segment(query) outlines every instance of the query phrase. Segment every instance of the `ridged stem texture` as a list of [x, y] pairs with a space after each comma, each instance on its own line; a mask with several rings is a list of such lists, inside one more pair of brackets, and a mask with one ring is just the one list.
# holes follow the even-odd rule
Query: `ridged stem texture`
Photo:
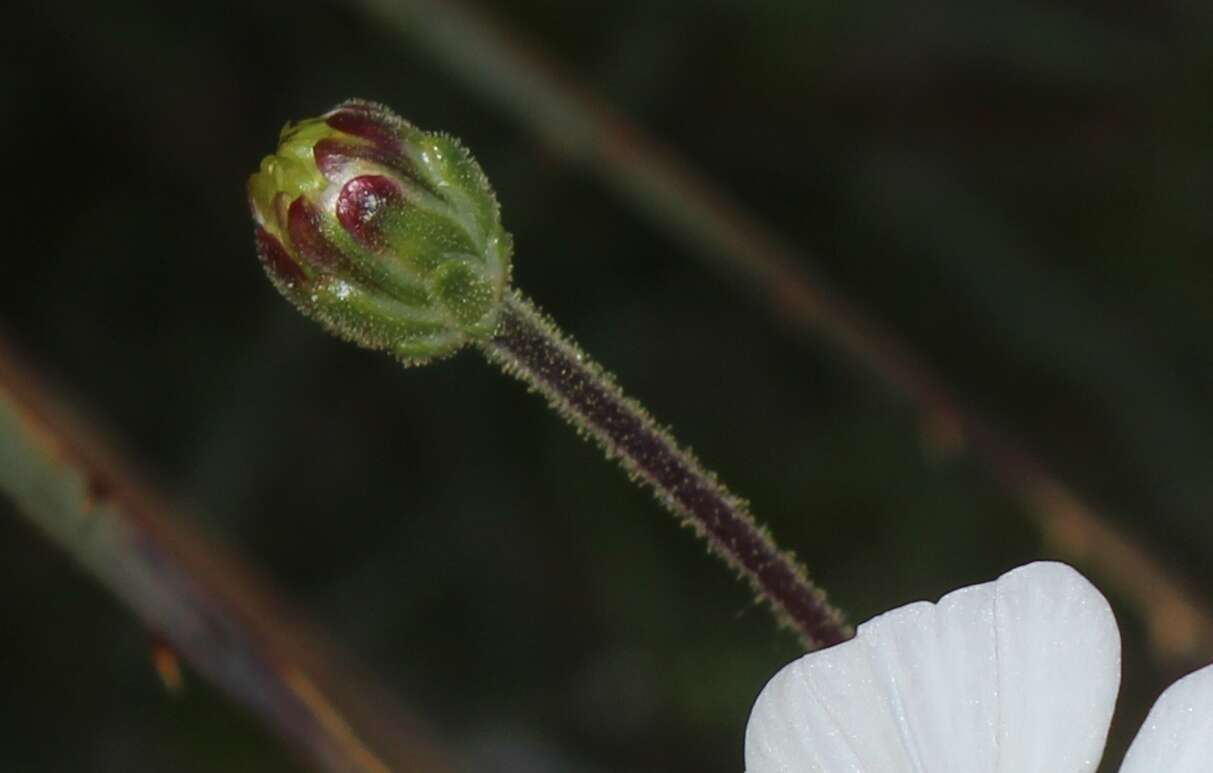
[[795, 630], [810, 650], [839, 643], [853, 636], [850, 628], [792, 555], [779, 550], [766, 530], [757, 525], [745, 502], [733, 495], [637, 403], [624, 395], [613, 379], [523, 296], [515, 291], [507, 293], [496, 335], [480, 344], [489, 359], [545, 397], [571, 425], [585, 432], [635, 477], [651, 486], [662, 505], [706, 539], [711, 549], [744, 576], [775, 611], [781, 621]]

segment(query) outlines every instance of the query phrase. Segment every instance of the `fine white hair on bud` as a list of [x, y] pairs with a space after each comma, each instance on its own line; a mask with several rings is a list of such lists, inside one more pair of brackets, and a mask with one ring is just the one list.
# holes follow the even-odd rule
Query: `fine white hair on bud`
[[367, 347], [388, 350], [409, 365], [451, 353], [469, 341], [486, 339], [496, 327], [503, 295], [509, 283], [512, 240], [501, 225], [497, 199], [479, 165], [454, 137], [420, 130], [380, 104], [352, 100], [319, 117], [284, 127], [277, 152], [265, 158], [247, 185], [258, 251], [272, 283], [296, 306], [340, 336]]

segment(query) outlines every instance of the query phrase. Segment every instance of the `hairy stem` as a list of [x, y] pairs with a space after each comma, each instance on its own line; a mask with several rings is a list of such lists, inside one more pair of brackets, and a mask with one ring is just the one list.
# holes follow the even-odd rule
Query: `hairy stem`
[[779, 550], [765, 529], [758, 526], [743, 501], [733, 495], [686, 450], [680, 447], [638, 403], [626, 397], [612, 379], [525, 298], [515, 291], [507, 297], [497, 334], [481, 346], [490, 360], [544, 395], [568, 422], [590, 434], [608, 454], [653, 488], [660, 502], [707, 540], [712, 550], [745, 576], [776, 612], [781, 621], [795, 629], [809, 649], [840, 643], [852, 635], [841, 614], [826, 601], [825, 594], [810, 581], [804, 569], [788, 554]]
[[1213, 612], [1208, 593], [1185, 581], [1170, 563], [1153, 553], [1106, 511], [1084, 497], [1033, 454], [1025, 441], [975, 409], [909, 344], [811, 271], [809, 254], [784, 239], [697, 169], [605, 102], [517, 31], [471, 6], [452, 0], [350, 0], [390, 26], [505, 114], [510, 115], [568, 160], [584, 165], [641, 214], [688, 248], [688, 256], [699, 259], [742, 287], [796, 333], [821, 340], [842, 354], [845, 362], [866, 373], [919, 415], [923, 427], [970, 456], [1016, 499], [1059, 554], [1084, 567], [1128, 601], [1146, 621], [1155, 651], [1171, 661], [1204, 662], [1213, 650]]

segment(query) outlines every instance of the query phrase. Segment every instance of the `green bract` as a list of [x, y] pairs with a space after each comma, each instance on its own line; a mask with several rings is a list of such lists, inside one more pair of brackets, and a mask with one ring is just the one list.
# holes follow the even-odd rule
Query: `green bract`
[[468, 341], [489, 337], [495, 329], [510, 270], [511, 238], [502, 227], [496, 198], [478, 163], [452, 136], [420, 131], [381, 105], [351, 100], [324, 115], [283, 128], [277, 153], [266, 157], [247, 185], [260, 258], [276, 287], [301, 310], [337, 334], [364, 346], [390, 351], [410, 365], [452, 352]]

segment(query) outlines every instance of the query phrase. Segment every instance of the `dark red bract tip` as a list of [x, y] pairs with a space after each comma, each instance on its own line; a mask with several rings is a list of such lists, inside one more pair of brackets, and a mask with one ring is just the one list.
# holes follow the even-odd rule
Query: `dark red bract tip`
[[321, 229], [320, 212], [301, 195], [290, 204], [287, 217], [288, 222], [287, 231], [291, 241], [296, 250], [305, 261], [326, 267], [335, 267], [341, 263], [342, 257], [337, 247], [330, 242]]
[[306, 276], [301, 267], [291, 258], [282, 244], [276, 237], [261, 227], [257, 225], [255, 235], [257, 250], [264, 264], [280, 281], [292, 285], [306, 280]]
[[340, 131], [368, 140], [383, 151], [394, 154], [400, 150], [400, 143], [391, 121], [368, 107], [360, 106], [349, 106], [338, 110], [327, 117], [326, 121], [329, 126]]
[[349, 180], [342, 189], [336, 201], [336, 215], [342, 226], [362, 244], [372, 247], [382, 247], [383, 240], [380, 228], [385, 214], [390, 208], [399, 204], [403, 197], [400, 187], [388, 177], [377, 175], [364, 175]]
[[331, 180], [335, 179], [340, 173], [343, 166], [353, 160], [359, 159], [370, 161], [408, 174], [401, 156], [396, 152], [390, 152], [377, 145], [369, 145], [333, 138], [326, 138], [317, 142], [313, 148], [313, 156], [320, 171]]

